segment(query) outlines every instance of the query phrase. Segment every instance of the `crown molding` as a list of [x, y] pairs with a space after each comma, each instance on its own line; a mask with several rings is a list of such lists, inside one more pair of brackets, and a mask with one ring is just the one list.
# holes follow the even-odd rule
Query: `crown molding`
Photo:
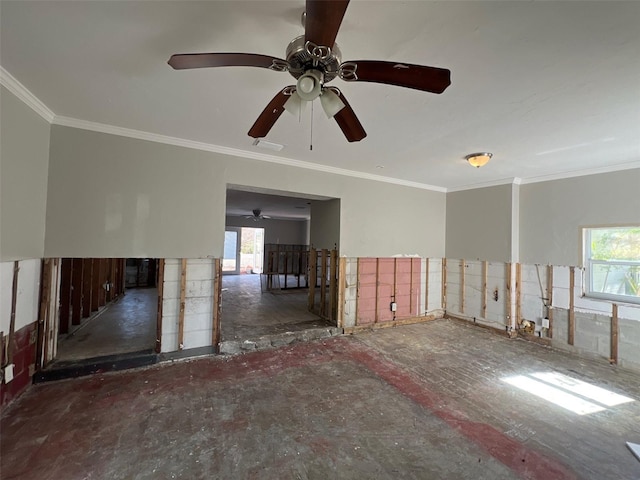
[[322, 172], [364, 179], [445, 193], [446, 189], [442, 187], [377, 175], [328, 166], [251, 151], [243, 150], [158, 134], [94, 122], [56, 115], [52, 123], [56, 125], [92, 131], [159, 143], [205, 151], [226, 155], [251, 159]]
[[52, 123], [55, 116], [54, 112], [51, 110], [3, 67], [0, 65], [0, 83], [12, 93], [49, 123]]
[[626, 163], [577, 171], [571, 171], [541, 176], [524, 178], [520, 180], [522, 184], [530, 184], [551, 181], [571, 178], [592, 175], [608, 173], [640, 168], [640, 160]]
[[498, 180], [481, 183], [466, 185], [455, 187], [447, 188], [446, 192], [451, 193], [461, 191], [472, 190], [477, 189], [497, 186], [511, 184], [520, 184], [522, 180], [518, 177], [511, 177], [513, 178], [500, 179]]

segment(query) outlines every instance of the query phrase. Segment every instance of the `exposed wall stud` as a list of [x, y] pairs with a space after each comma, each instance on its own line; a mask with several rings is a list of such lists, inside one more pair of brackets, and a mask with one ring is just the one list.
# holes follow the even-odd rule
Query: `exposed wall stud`
[[332, 249], [330, 253], [330, 264], [329, 268], [330, 272], [329, 285], [329, 316], [330, 320], [335, 321], [337, 312], [337, 297], [338, 293], [337, 274], [338, 253], [336, 249]]
[[429, 268], [430, 262], [428, 256], [425, 261], [426, 276], [425, 277], [425, 308], [423, 309], [426, 311], [422, 313], [427, 313], [429, 310]]
[[158, 277], [157, 292], [158, 296], [157, 301], [157, 309], [156, 332], [156, 343], [155, 348], [156, 354], [161, 352], [162, 329], [163, 307], [164, 281], [165, 258], [159, 259]]
[[337, 328], [343, 328], [344, 324], [344, 314], [345, 292], [347, 280], [346, 277], [346, 258], [339, 258], [338, 279], [338, 289], [337, 312]]
[[570, 266], [569, 300], [569, 310], [568, 333], [568, 345], [574, 345], [575, 325], [574, 297], [575, 283], [575, 268]]
[[82, 316], [82, 309], [83, 275], [83, 259], [75, 258], [72, 262], [72, 279], [71, 277], [72, 290], [71, 294], [72, 312], [71, 321], [72, 325], [80, 325]]
[[321, 254], [321, 267], [320, 290], [320, 316], [326, 319], [326, 306], [327, 268], [327, 262], [329, 254], [328, 249], [322, 249]]
[[91, 314], [91, 306], [92, 304], [91, 299], [93, 291], [92, 286], [92, 282], [93, 260], [90, 258], [84, 258], [82, 261], [82, 318], [88, 318]]
[[464, 314], [465, 304], [465, 260], [461, 258], [460, 265], [460, 312]]
[[380, 285], [379, 278], [379, 258], [376, 258], [376, 268], [375, 281], [376, 285], [375, 292], [375, 312], [374, 323], [378, 323], [379, 319], [378, 309], [379, 305], [379, 283]]
[[618, 343], [619, 333], [618, 310], [618, 305], [614, 303], [612, 306], [611, 333], [610, 363], [614, 364], [618, 364]]
[[309, 281], [308, 304], [308, 309], [310, 312], [314, 312], [315, 306], [315, 291], [317, 280], [317, 250], [311, 248], [309, 255]]
[[483, 260], [482, 267], [482, 310], [481, 315], [483, 319], [486, 319], [487, 313], [487, 299], [488, 277], [488, 262]]
[[59, 334], [65, 334], [69, 332], [69, 324], [71, 311], [72, 271], [72, 264], [73, 262], [71, 258], [63, 258], [61, 264], [61, 279], [59, 305], [60, 311]]
[[441, 274], [442, 278], [441, 293], [441, 301], [442, 309], [446, 311], [447, 307], [447, 273], [446, 271], [447, 259], [443, 257], [442, 262], [442, 270]]
[[516, 279], [515, 280], [515, 285], [516, 293], [515, 291], [516, 313], [516, 324], [519, 329], [522, 322], [521, 303], [521, 269], [522, 265], [520, 263], [516, 263], [515, 266]]
[[215, 353], [220, 353], [221, 328], [222, 312], [222, 263], [220, 258], [216, 258], [214, 261], [214, 280], [213, 303], [213, 322], [212, 345], [213, 343]]
[[10, 323], [7, 353], [7, 364], [13, 364], [13, 358], [15, 338], [15, 332], [16, 312], [18, 288], [18, 276], [20, 268], [19, 260], [14, 261], [12, 288], [11, 304]]
[[553, 306], [553, 265], [548, 265], [547, 268], [547, 317], [549, 322], [549, 326], [547, 334], [549, 339], [553, 337], [553, 313], [554, 315]]
[[187, 259], [183, 258], [181, 262], [180, 296], [179, 314], [178, 337], [178, 350], [183, 350], [184, 346], [184, 321], [185, 317], [186, 297], [186, 285], [187, 263]]

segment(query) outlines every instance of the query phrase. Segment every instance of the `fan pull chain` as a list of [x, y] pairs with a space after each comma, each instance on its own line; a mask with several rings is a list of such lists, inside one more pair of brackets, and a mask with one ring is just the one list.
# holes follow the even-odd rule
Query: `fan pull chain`
[[312, 151], [313, 147], [312, 142], [313, 144], [313, 107], [314, 103], [315, 102], [311, 101], [311, 123], [310, 128], [310, 151]]

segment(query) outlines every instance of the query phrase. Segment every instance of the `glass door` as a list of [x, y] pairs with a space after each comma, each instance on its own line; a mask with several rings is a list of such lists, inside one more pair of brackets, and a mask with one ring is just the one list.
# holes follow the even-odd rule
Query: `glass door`
[[224, 274], [240, 274], [240, 228], [231, 227], [227, 227], [225, 231], [224, 254], [223, 258], [222, 269]]

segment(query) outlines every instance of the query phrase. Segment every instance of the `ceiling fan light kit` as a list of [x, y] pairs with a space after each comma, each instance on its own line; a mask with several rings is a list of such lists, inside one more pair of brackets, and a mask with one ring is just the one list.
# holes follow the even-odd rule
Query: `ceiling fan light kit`
[[176, 69], [189, 69], [211, 67], [238, 66], [258, 67], [280, 72], [289, 72], [297, 81], [295, 86], [289, 86], [277, 93], [249, 130], [248, 135], [254, 138], [262, 138], [267, 135], [284, 110], [299, 115], [304, 105], [303, 101], [312, 101], [319, 97], [323, 108], [328, 118], [334, 118], [349, 143], [360, 141], [367, 135], [353, 110], [342, 93], [336, 88], [325, 86], [336, 77], [348, 82], [370, 82], [392, 85], [440, 94], [450, 85], [450, 70], [440, 68], [395, 62], [362, 60], [341, 62], [341, 52], [335, 40], [350, 0], [306, 0], [306, 9], [302, 17], [305, 34], [292, 39], [286, 50], [286, 60], [266, 55], [245, 53], [200, 53], [172, 55], [167, 64]]
[[492, 158], [493, 154], [488, 152], [478, 152], [471, 154], [467, 155], [464, 157], [470, 165], [474, 167], [479, 168], [487, 164], [491, 158]]

